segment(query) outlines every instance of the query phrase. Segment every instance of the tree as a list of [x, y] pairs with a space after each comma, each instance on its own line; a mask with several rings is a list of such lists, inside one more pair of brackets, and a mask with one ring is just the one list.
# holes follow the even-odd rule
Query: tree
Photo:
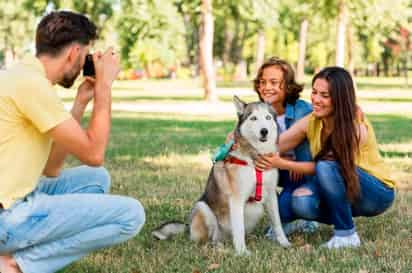
[[339, 66], [344, 67], [345, 55], [345, 39], [346, 35], [347, 19], [347, 9], [346, 5], [345, 0], [339, 0], [338, 7], [337, 28], [336, 52], [336, 65]]
[[213, 45], [214, 23], [212, 6], [213, 0], [202, 0], [201, 5], [201, 22], [199, 31], [200, 61], [201, 74], [203, 78], [203, 85], [205, 93], [204, 96], [205, 99], [210, 102], [214, 102], [218, 100], [216, 93], [216, 88], [215, 75], [213, 61]]
[[[200, 0], [175, 0], [174, 3], [177, 8], [177, 10], [182, 17], [184, 24], [185, 34], [184, 34], [186, 46], [187, 53], [186, 54], [186, 59], [185, 63], [189, 66], [192, 66], [198, 64], [199, 52], [199, 31], [198, 31], [200, 24], [200, 8], [201, 4]], [[195, 70], [198, 72], [198, 69]]]
[[263, 30], [259, 30], [257, 36], [256, 57], [256, 72], [260, 68], [264, 61], [265, 47], [265, 31], [262, 29]]
[[104, 28], [107, 21], [113, 14], [113, 5], [117, 3], [120, 0], [23, 0], [23, 7], [28, 11], [34, 12], [36, 16], [43, 15], [47, 10], [60, 9], [67, 9], [79, 12], [80, 13], [88, 15], [91, 20], [101, 29]]
[[[120, 11], [120, 15], [117, 19], [117, 28], [121, 50], [121, 56], [124, 66], [130, 68], [135, 68], [138, 66], [144, 68], [148, 76], [153, 76], [153, 64], [158, 63], [166, 70], [170, 67], [178, 65], [176, 61], [182, 59], [186, 51], [184, 37], [185, 33], [183, 20], [173, 2], [157, 0], [125, 0], [121, 2]], [[163, 75], [167, 75], [168, 71], [163, 71]]]
[[6, 68], [18, 57], [24, 54], [24, 52], [29, 51], [34, 31], [35, 19], [33, 14], [21, 8], [24, 5], [23, 0], [18, 0], [14, 1], [0, 1], [0, 49], [4, 50]]
[[294, 18], [294, 24], [299, 24], [299, 34], [298, 39], [299, 43], [298, 52], [298, 56], [296, 68], [296, 77], [297, 81], [302, 82], [304, 77], [304, 69], [306, 57], [306, 50], [307, 44], [309, 23], [309, 19], [313, 16], [316, 11], [315, 6], [315, 1], [302, 0], [298, 0], [292, 1], [281, 1], [281, 8], [285, 10], [284, 12], [290, 13], [290, 16]]

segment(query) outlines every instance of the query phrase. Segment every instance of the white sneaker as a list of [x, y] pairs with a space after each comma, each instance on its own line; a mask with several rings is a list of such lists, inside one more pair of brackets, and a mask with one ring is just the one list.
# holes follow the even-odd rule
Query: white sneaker
[[361, 243], [358, 235], [356, 232], [348, 236], [334, 236], [326, 243], [322, 245], [322, 247], [326, 247], [330, 249], [335, 249], [342, 248], [351, 247], [355, 248], [360, 246]]

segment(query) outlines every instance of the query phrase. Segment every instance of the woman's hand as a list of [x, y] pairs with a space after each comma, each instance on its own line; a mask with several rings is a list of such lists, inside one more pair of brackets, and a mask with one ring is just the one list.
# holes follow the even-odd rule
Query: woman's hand
[[282, 169], [282, 168], [284, 161], [279, 155], [279, 153], [269, 153], [271, 154], [259, 155], [255, 162], [256, 166], [257, 169], [263, 171], [268, 170], [273, 168], [277, 168]]
[[289, 171], [290, 180], [293, 182], [297, 182], [303, 179], [304, 175], [304, 174], [294, 171]]

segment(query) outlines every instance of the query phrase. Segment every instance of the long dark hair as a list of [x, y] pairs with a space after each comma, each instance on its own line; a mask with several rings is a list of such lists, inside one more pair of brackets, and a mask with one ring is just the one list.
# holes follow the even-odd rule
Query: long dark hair
[[258, 89], [259, 89], [259, 83], [263, 73], [264, 69], [268, 67], [275, 66], [281, 69], [283, 73], [283, 80], [282, 85], [284, 85], [286, 96], [284, 106], [288, 103], [294, 105], [298, 99], [303, 89], [303, 85], [299, 84], [295, 81], [295, 73], [291, 65], [286, 61], [277, 57], [271, 57], [266, 61], [262, 64], [258, 70], [256, 78], [253, 80], [254, 84], [254, 90], [258, 95], [260, 100], [263, 101]]
[[322, 149], [319, 154], [315, 157], [315, 161], [320, 160], [328, 154], [332, 153], [333, 158], [339, 163], [342, 175], [345, 181], [347, 197], [352, 203], [359, 195], [360, 188], [358, 178], [356, 171], [355, 158], [359, 153], [359, 131], [357, 127], [356, 114], [357, 108], [354, 83], [350, 74], [344, 69], [340, 67], [326, 67], [314, 76], [312, 82], [312, 86], [317, 79], [325, 79], [328, 83], [328, 87], [332, 102], [333, 108], [333, 121], [334, 127], [330, 135], [326, 137], [324, 143], [322, 143]]

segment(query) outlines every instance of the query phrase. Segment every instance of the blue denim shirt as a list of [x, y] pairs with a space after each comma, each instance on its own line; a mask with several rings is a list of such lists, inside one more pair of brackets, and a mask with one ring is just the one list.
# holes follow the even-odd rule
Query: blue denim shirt
[[[302, 118], [308, 114], [312, 112], [312, 108], [311, 104], [303, 100], [298, 99], [294, 105], [290, 104], [287, 104], [285, 110], [285, 120], [286, 128], [288, 129], [298, 120]], [[312, 159], [309, 144], [307, 140], [298, 145], [294, 150], [296, 158], [296, 161], [311, 161]]]

